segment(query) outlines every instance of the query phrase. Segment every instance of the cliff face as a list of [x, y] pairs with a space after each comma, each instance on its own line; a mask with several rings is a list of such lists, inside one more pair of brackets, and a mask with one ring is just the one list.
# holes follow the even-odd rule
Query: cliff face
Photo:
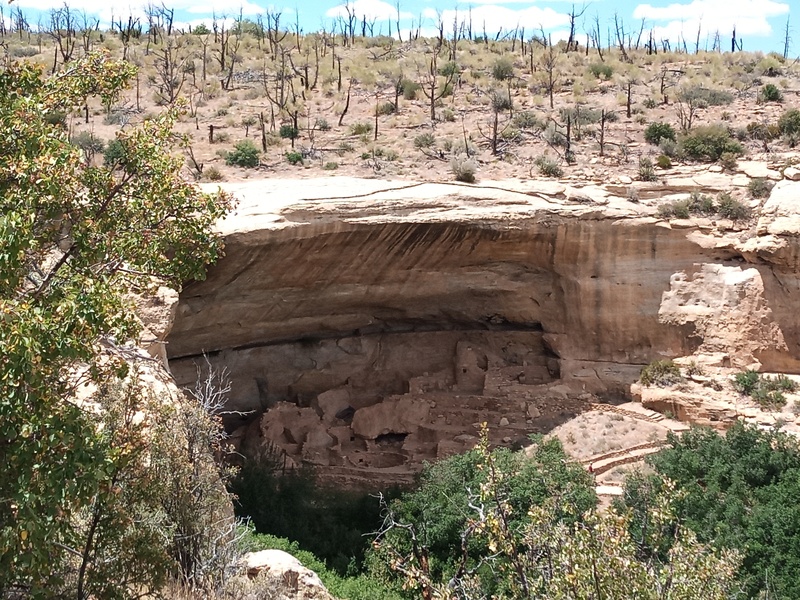
[[[737, 361], [759, 361], [767, 368], [795, 369], [800, 339], [796, 315], [798, 293], [796, 233], [785, 228], [786, 201], [758, 224], [759, 231], [739, 230], [706, 220], [668, 224], [653, 217], [653, 207], [632, 204], [602, 188], [571, 189], [555, 184], [507, 182], [480, 187], [434, 184], [414, 185], [339, 178], [307, 181], [260, 181], [233, 187], [242, 202], [237, 213], [220, 226], [226, 238], [226, 256], [210, 269], [207, 280], [185, 286], [168, 346], [171, 369], [181, 384], [195, 377], [197, 359], [206, 352], [214, 366], [227, 369], [233, 384], [229, 409], [261, 415], [241, 434], [245, 447], [266, 436], [293, 457], [336, 468], [354, 478], [373, 476], [402, 479], [418, 462], [468, 448], [480, 420], [489, 420], [498, 441], [513, 442], [573, 414], [575, 400], [586, 393], [622, 397], [643, 366], [654, 359], [686, 355], [702, 347]], [[725, 313], [737, 313], [741, 325], [758, 306], [760, 327], [723, 326]], [[797, 184], [779, 185], [785, 198], [798, 198]], [[769, 229], [776, 220], [783, 229], [776, 234]]]

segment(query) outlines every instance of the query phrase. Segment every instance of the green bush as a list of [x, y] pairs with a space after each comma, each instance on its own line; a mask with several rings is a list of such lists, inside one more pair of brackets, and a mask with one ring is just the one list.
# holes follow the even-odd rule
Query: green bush
[[237, 166], [245, 168], [251, 168], [259, 166], [260, 151], [251, 140], [247, 139], [236, 143], [233, 150], [225, 154], [225, 163], [230, 166]]
[[413, 100], [417, 98], [417, 93], [421, 88], [420, 84], [408, 79], [404, 79], [400, 85], [404, 99], [407, 100]]
[[515, 127], [524, 130], [541, 129], [541, 123], [536, 114], [530, 111], [520, 111], [515, 114], [512, 121]]
[[657, 217], [668, 219], [668, 218], [687, 219], [690, 217], [689, 204], [689, 200], [677, 200], [672, 202], [668, 202], [660, 205], [657, 209]]
[[753, 178], [748, 184], [748, 191], [751, 197], [754, 198], [759, 199], [768, 197], [775, 184], [773, 181], [765, 178]]
[[394, 103], [390, 101], [385, 102], [381, 103], [377, 106], [377, 111], [378, 115], [383, 116], [387, 116], [396, 113], [396, 107]]
[[664, 154], [660, 154], [656, 160], [656, 164], [659, 168], [664, 169], [670, 169], [672, 166], [672, 162], [669, 156]]
[[90, 160], [94, 155], [103, 151], [105, 147], [105, 143], [102, 139], [95, 137], [93, 133], [88, 131], [82, 131], [71, 138], [71, 143], [82, 150]]
[[302, 565], [316, 573], [329, 592], [336, 598], [345, 598], [349, 600], [401, 600], [402, 596], [376, 579], [363, 575], [353, 575], [343, 576], [335, 570], [331, 570], [326, 563], [311, 552], [303, 549], [298, 543], [287, 538], [268, 534], [260, 534], [251, 529], [246, 529], [239, 532], [239, 539], [238, 546], [242, 552], [255, 552], [271, 549], [284, 551], [296, 558]]
[[432, 147], [435, 143], [435, 138], [434, 134], [429, 132], [425, 132], [416, 136], [414, 139], [414, 146], [419, 149]]
[[534, 163], [538, 168], [540, 173], [545, 176], [557, 178], [563, 176], [563, 171], [557, 162], [545, 155], [542, 155], [535, 159]]
[[122, 142], [116, 138], [109, 141], [104, 151], [104, 163], [106, 166], [119, 165], [123, 164], [126, 154], [126, 149]]
[[642, 369], [639, 380], [642, 385], [664, 387], [672, 385], [682, 380], [682, 378], [679, 367], [671, 360], [659, 360], [651, 363]]
[[720, 217], [736, 221], [742, 221], [747, 219], [751, 216], [751, 212], [750, 208], [727, 193], [722, 193], [718, 198], [717, 211]]
[[[672, 481], [680, 499], [675, 507], [675, 521], [693, 530], [702, 542], [742, 552], [743, 559], [737, 575], [743, 598], [800, 598], [800, 552], [800, 509], [796, 500], [800, 493], [800, 450], [796, 438], [773, 429], [765, 430], [736, 421], [724, 435], [708, 427], [695, 427], [681, 435], [669, 435], [667, 448], [647, 459], [657, 473], [656, 489], [667, 480]], [[626, 479], [626, 504], [635, 511], [647, 505], [647, 494], [641, 501], [628, 503], [630, 487], [643, 481], [644, 474]]]
[[670, 124], [661, 122], [652, 122], [646, 129], [644, 133], [645, 140], [652, 145], [659, 145], [663, 139], [676, 141], [676, 133], [674, 129]]
[[52, 110], [44, 115], [44, 120], [47, 124], [51, 125], [64, 127], [66, 124], [67, 115], [65, 111], [61, 110]]
[[786, 135], [793, 135], [800, 134], [800, 110], [796, 109], [790, 109], [783, 113], [778, 122], [778, 129], [781, 134]]
[[299, 129], [289, 124], [283, 124], [279, 129], [279, 134], [280, 138], [294, 140], [299, 136]]
[[317, 118], [315, 121], [315, 128], [322, 132], [330, 131], [331, 127], [327, 120], [323, 118]]
[[738, 165], [738, 157], [735, 153], [729, 152], [723, 152], [719, 159], [719, 163], [725, 170], [732, 171], [736, 169]]
[[771, 83], [770, 83], [763, 86], [760, 91], [759, 97], [761, 101], [766, 102], [783, 102], [783, 95], [781, 91], [778, 87]]
[[[401, 523], [414, 523], [418, 536], [418, 543], [429, 551], [431, 575], [437, 580], [446, 581], [454, 574], [462, 554], [462, 535], [474, 512], [467, 508], [488, 478], [487, 469], [481, 468], [482, 458], [478, 449], [425, 466], [420, 476], [417, 488], [405, 493], [391, 504], [392, 511]], [[529, 510], [551, 499], [570, 500], [556, 502], [560, 522], [571, 523], [578, 521], [584, 512], [595, 506], [596, 500], [591, 477], [584, 468], [569, 460], [557, 437], [539, 441], [530, 457], [504, 449], [498, 449], [491, 452], [497, 472], [502, 474], [501, 495], [506, 498], [511, 509], [511, 520], [508, 524], [513, 531], [520, 531]], [[410, 550], [411, 542], [402, 531], [395, 530], [384, 540], [404, 555]], [[470, 564], [490, 551], [480, 539], [472, 539], [469, 549]], [[481, 577], [492, 578], [493, 572], [483, 572]], [[385, 573], [387, 577], [397, 578], [397, 574]]]
[[680, 148], [687, 158], [700, 161], [714, 162], [720, 159], [723, 153], [729, 153], [740, 156], [744, 151], [743, 147], [731, 137], [730, 131], [722, 125], [708, 125], [697, 127], [685, 133], [679, 140]]
[[[229, 487], [239, 500], [233, 505], [237, 516], [243, 519], [248, 517], [257, 531], [291, 539], [305, 549], [326, 561], [329, 568], [344, 575], [352, 561], [360, 565], [370, 541], [363, 534], [377, 530], [381, 522], [380, 505], [377, 499], [364, 492], [339, 490], [318, 485], [311, 471], [303, 468], [292, 470], [282, 474], [279, 458], [265, 450], [260, 455], [246, 459]], [[390, 499], [398, 494], [394, 491], [386, 491]]]
[[589, 71], [594, 77], [599, 79], [610, 80], [613, 74], [613, 67], [609, 64], [601, 62], [594, 62], [589, 67]]
[[777, 410], [783, 407], [787, 401], [783, 392], [794, 392], [797, 387], [796, 383], [784, 375], [780, 375], [773, 377], [762, 375], [753, 370], [748, 370], [738, 373], [734, 376], [733, 385], [737, 391], [752, 398], [760, 405], [766, 409]]
[[499, 57], [492, 66], [492, 77], [498, 81], [503, 81], [512, 79], [515, 75], [513, 62], [510, 58], [504, 57]]
[[296, 165], [303, 164], [303, 157], [302, 153], [295, 151], [290, 151], [285, 154], [286, 160], [292, 165]]
[[339, 165], [337, 162], [333, 161], [328, 161], [330, 162], [326, 162], [323, 166], [323, 169], [329, 171], [338, 169]]

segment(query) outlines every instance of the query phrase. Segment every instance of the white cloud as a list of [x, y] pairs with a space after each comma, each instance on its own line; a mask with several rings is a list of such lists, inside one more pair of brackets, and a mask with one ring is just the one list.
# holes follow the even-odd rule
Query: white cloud
[[[341, 17], [347, 17], [347, 7], [360, 19], [364, 17], [368, 20], [385, 21], [389, 20], [393, 21], [397, 19], [397, 7], [382, 0], [355, 0], [347, 3], [338, 5], [330, 9], [326, 12], [326, 16], [334, 18]], [[401, 11], [400, 16], [401, 19], [409, 19], [414, 17], [411, 13]]]
[[569, 21], [567, 14], [558, 12], [550, 8], [531, 7], [516, 10], [503, 6], [483, 4], [472, 8], [471, 13], [466, 10], [446, 10], [442, 12], [442, 20], [446, 23], [452, 23], [457, 16], [459, 20], [465, 20], [471, 17], [473, 32], [482, 32], [484, 25], [488, 34], [496, 34], [501, 28], [505, 31], [513, 30], [516, 26], [524, 27], [529, 30], [543, 28], [547, 30], [567, 25]]
[[[174, 9], [176, 14], [183, 11], [193, 14], [199, 14], [238, 15], [240, 8], [244, 16], [259, 14], [265, 12], [264, 8], [246, 0], [238, 2], [227, 0], [206, 0], [203, 4], [198, 4], [193, 0], [170, 0], [164, 3], [168, 9]], [[130, 15], [142, 17], [145, 13], [144, 7], [149, 3], [145, 0], [137, 2], [110, 2], [106, 0], [69, 0], [67, 4], [71, 10], [100, 16], [102, 21], [109, 21], [112, 14], [117, 17]], [[44, 11], [64, 7], [64, 0], [17, 0], [16, 2], [20, 7]]]
[[682, 37], [694, 43], [699, 26], [701, 30], [701, 46], [707, 36], [712, 35], [718, 30], [725, 39], [736, 26], [737, 36], [770, 36], [773, 31], [768, 19], [789, 13], [789, 4], [772, 0], [694, 0], [687, 3], [675, 3], [665, 6], [653, 6], [649, 4], [640, 4], [634, 9], [633, 18], [656, 21], [655, 33], [658, 38], [666, 38], [675, 42]]

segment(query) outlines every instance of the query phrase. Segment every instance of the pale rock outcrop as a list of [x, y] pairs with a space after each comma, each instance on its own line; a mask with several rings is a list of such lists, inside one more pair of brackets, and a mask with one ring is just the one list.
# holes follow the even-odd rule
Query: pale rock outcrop
[[775, 321], [764, 295], [764, 288], [761, 273], [757, 269], [703, 263], [694, 273], [678, 272], [671, 277], [669, 291], [664, 292], [659, 312], [659, 321], [681, 326], [691, 323], [694, 327], [694, 334], [701, 342], [696, 352], [705, 354], [720, 353], [727, 355], [728, 365], [739, 368], [760, 367], [759, 357], [767, 353], [784, 353], [788, 350], [781, 329]]
[[[168, 345], [171, 368], [181, 384], [190, 382], [205, 351], [214, 367], [226, 367], [233, 383], [228, 408], [253, 415], [226, 419], [244, 449], [266, 443], [278, 445], [287, 464], [324, 464], [322, 474], [344, 484], [363, 485], [408, 481], [423, 462], [470, 448], [486, 421], [494, 444], [523, 444], [531, 432], [544, 432], [580, 411], [587, 393], [615, 401], [626, 398], [642, 367], [655, 359], [715, 354], [726, 364], [800, 373], [800, 320], [796, 319], [800, 290], [800, 182], [779, 181], [754, 222], [733, 222], [711, 217], [669, 221], [656, 216], [659, 203], [697, 191], [710, 194], [731, 189], [741, 196], [751, 178], [744, 172], [732, 175], [690, 165], [673, 171], [667, 181], [637, 185], [640, 204], [627, 201], [629, 184], [568, 185], [551, 181], [501, 181], [470, 185], [328, 178], [316, 180], [248, 182], [227, 187], [241, 200], [237, 212], [220, 224], [227, 255], [209, 270], [207, 279], [184, 286]], [[761, 167], [744, 165], [749, 174], [762, 174]]]
[[786, 167], [783, 172], [783, 178], [793, 181], [800, 181], [800, 170], [796, 167]]
[[268, 579], [276, 598], [283, 600], [335, 600], [329, 593], [317, 574], [302, 565], [298, 559], [283, 551], [275, 549], [270, 549], [248, 553], [242, 558], [249, 577], [260, 577]]
[[425, 422], [430, 414], [431, 405], [426, 401], [404, 396], [395, 398], [390, 398], [375, 405], [357, 410], [354, 414], [352, 424], [352, 429], [355, 434], [366, 439], [375, 439], [382, 435], [393, 434], [408, 434], [417, 430], [421, 424]]
[[140, 334], [139, 346], [148, 352], [153, 358], [157, 358], [165, 369], [169, 370], [166, 346], [166, 339], [170, 332], [175, 318], [179, 297], [178, 293], [173, 289], [161, 285], [152, 295], [134, 297], [136, 313], [142, 324], [142, 330]]

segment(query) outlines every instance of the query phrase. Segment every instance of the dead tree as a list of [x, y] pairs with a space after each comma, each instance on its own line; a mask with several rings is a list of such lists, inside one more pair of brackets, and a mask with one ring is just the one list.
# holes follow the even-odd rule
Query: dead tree
[[229, 55], [227, 76], [222, 84], [223, 90], [229, 90], [234, 76], [235, 66], [240, 59], [238, 54], [241, 42], [242, 34], [242, 25], [243, 21], [241, 9], [236, 24], [236, 33], [231, 44], [230, 39], [230, 30], [228, 33], [228, 40], [226, 44], [227, 50]]
[[420, 74], [422, 82], [421, 88], [424, 94], [429, 101], [431, 123], [435, 125], [436, 115], [436, 103], [447, 95], [452, 92], [452, 85], [458, 73], [458, 68], [457, 64], [453, 62], [449, 62], [440, 68], [438, 64], [439, 56], [439, 48], [437, 47], [433, 52], [426, 71]]
[[545, 86], [549, 96], [550, 109], [554, 109], [554, 93], [558, 79], [557, 68], [559, 59], [551, 40], [548, 38], [547, 48], [543, 54], [542, 67], [546, 75]]
[[578, 51], [578, 44], [576, 36], [576, 20], [582, 17], [588, 7], [584, 5], [579, 12], [576, 12], [575, 4], [572, 4], [570, 13], [568, 13], [569, 23], [569, 36], [564, 52]]
[[62, 65], [68, 63], [72, 58], [76, 45], [76, 21], [75, 16], [68, 4], [65, 3], [62, 8], [50, 10], [50, 26], [46, 33], [54, 40], [55, 46], [53, 73], [57, 68], [58, 57], [60, 56]]
[[601, 62], [604, 62], [603, 50], [602, 49], [601, 34], [599, 16], [596, 12], [593, 22], [593, 26], [589, 33], [589, 36], [592, 42], [595, 47]]
[[626, 36], [624, 26], [624, 22], [619, 18], [618, 13], [615, 12], [614, 17], [614, 25], [617, 42], [619, 48], [623, 59], [626, 62], [631, 62], [626, 50]]
[[150, 76], [150, 83], [155, 86], [158, 99], [167, 104], [172, 105], [178, 97], [185, 82], [187, 72], [185, 68], [189, 57], [184, 47], [184, 41], [174, 36], [169, 36], [164, 39], [164, 44], [154, 51], [154, 59], [155, 75]]
[[115, 24], [112, 18], [112, 30], [115, 25], [116, 27], [119, 33], [120, 39], [123, 45], [123, 60], [127, 60], [131, 39], [137, 39], [141, 36], [142, 28], [139, 19], [129, 15], [127, 22], [123, 23], [121, 16]]

